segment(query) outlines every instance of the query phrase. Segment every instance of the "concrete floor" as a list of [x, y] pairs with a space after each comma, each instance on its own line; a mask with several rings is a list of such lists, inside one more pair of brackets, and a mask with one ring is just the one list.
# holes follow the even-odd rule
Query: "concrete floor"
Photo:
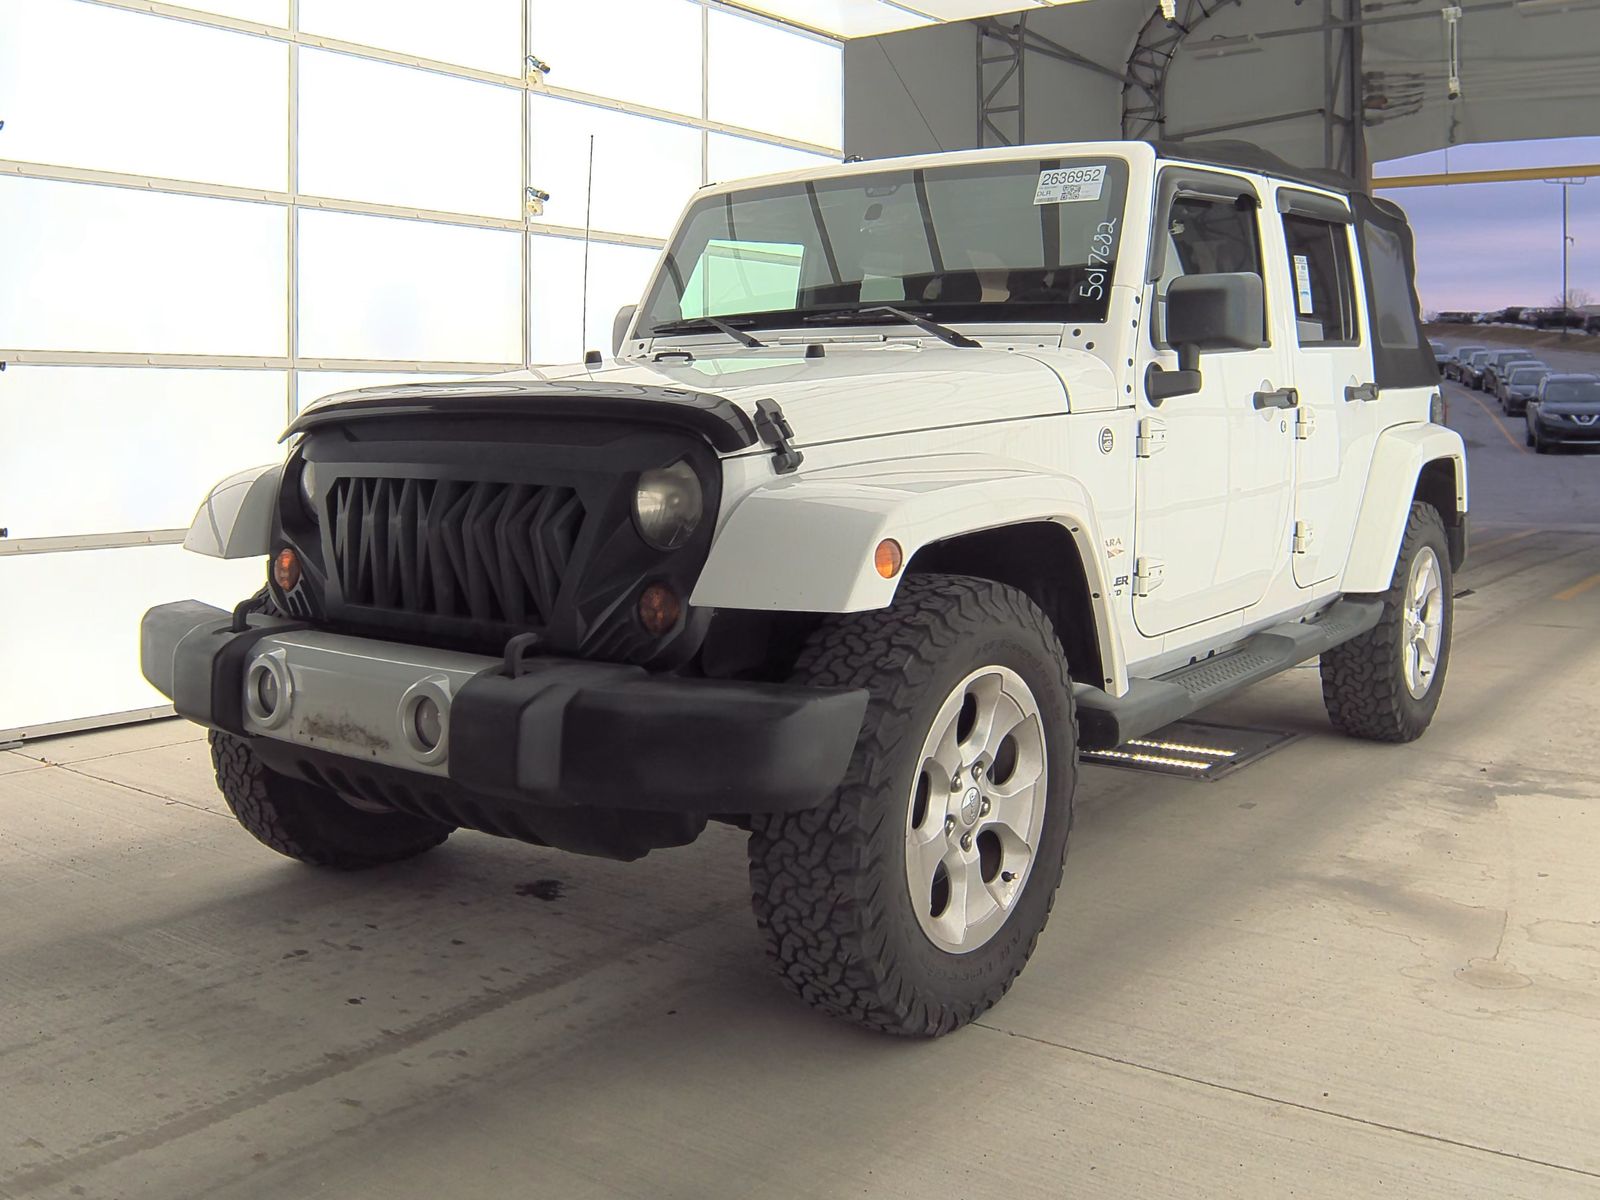
[[[747, 909], [741, 836], [727, 829], [631, 866], [584, 860], [464, 832], [421, 861], [352, 878], [324, 875], [272, 856], [235, 827], [212, 787], [203, 741], [177, 721], [43, 742], [0, 762], [0, 1195], [11, 1197], [543, 1197], [1221, 1197], [1595, 1197], [1600, 1181], [1600, 641], [1600, 540], [1600, 456], [1534, 457], [1457, 390], [1452, 415], [1471, 443], [1478, 530], [1443, 708], [1424, 742], [1400, 749], [1345, 741], [1326, 727], [1314, 667], [1294, 670], [1210, 715], [1288, 724], [1306, 737], [1230, 778], [1210, 784], [1086, 768], [1068, 873], [1051, 925], [1017, 987], [977, 1026], [935, 1043], [887, 1042], [811, 1015], [768, 978]], [[518, 888], [544, 878], [565, 884], [552, 902]]]

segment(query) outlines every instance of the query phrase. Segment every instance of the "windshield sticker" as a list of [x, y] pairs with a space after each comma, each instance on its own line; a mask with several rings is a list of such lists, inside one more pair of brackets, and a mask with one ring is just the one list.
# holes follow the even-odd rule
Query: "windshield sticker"
[[1293, 257], [1294, 271], [1296, 280], [1298, 312], [1302, 314], [1309, 314], [1314, 311], [1309, 260], [1307, 255], [1296, 253]]
[[1099, 165], [1045, 170], [1040, 173], [1034, 199], [1034, 205], [1084, 202], [1100, 200], [1107, 169], [1103, 163]]

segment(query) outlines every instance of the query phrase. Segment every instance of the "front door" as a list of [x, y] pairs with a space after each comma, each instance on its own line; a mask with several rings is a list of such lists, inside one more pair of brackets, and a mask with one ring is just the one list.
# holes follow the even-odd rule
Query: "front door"
[[[1155, 636], [1246, 608], [1261, 600], [1288, 557], [1295, 437], [1289, 355], [1277, 333], [1255, 350], [1202, 353], [1200, 363], [1203, 381], [1198, 393], [1169, 399], [1157, 406], [1141, 395], [1136, 537], [1132, 581], [1135, 621], [1142, 635]], [[1163, 172], [1148, 294], [1154, 323], [1140, 370], [1151, 360], [1173, 370], [1177, 356], [1163, 341], [1162, 319], [1166, 290], [1175, 278], [1193, 273], [1250, 272], [1263, 276], [1261, 191], [1250, 178], [1171, 167]], [[1268, 331], [1273, 329], [1274, 294], [1267, 288]]]

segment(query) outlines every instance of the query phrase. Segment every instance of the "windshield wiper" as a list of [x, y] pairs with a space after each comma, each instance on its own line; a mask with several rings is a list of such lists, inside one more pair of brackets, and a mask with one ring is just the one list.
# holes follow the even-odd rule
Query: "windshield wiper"
[[695, 330], [709, 327], [718, 331], [747, 347], [754, 348], [763, 348], [766, 343], [714, 316], [692, 317], [655, 325], [652, 329], [653, 334], [668, 332], [691, 332]]
[[981, 348], [981, 343], [951, 328], [924, 316], [888, 305], [875, 305], [866, 307], [831, 310], [812, 314], [799, 318], [806, 323], [836, 322], [845, 323], [865, 317], [888, 315], [918, 328], [953, 346], [965, 348]]

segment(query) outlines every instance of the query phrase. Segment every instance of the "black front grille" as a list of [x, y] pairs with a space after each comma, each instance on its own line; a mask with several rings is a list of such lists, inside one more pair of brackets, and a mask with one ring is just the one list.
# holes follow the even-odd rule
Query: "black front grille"
[[328, 495], [328, 515], [332, 554], [330, 566], [345, 604], [445, 618], [461, 618], [512, 625], [543, 625], [550, 622], [584, 522], [584, 508], [574, 488], [549, 485], [356, 476], [337, 478]]

